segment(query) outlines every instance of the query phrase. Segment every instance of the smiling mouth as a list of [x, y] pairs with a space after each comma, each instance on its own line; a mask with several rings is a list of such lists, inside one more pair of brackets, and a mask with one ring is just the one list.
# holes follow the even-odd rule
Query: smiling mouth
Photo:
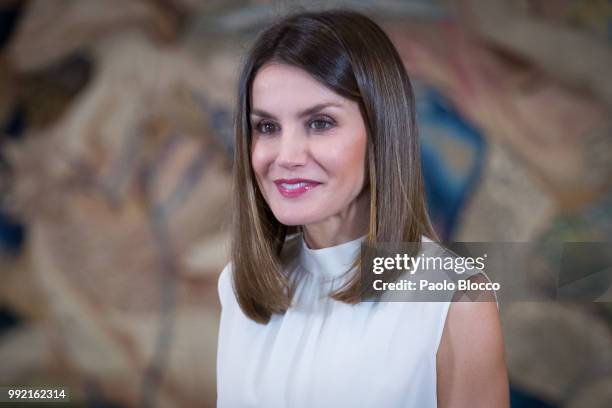
[[321, 184], [321, 183], [315, 181], [302, 179], [293, 179], [289, 180], [285, 179], [281, 179], [279, 180], [275, 180], [274, 182], [281, 195], [288, 198], [294, 198], [302, 195], [306, 193]]

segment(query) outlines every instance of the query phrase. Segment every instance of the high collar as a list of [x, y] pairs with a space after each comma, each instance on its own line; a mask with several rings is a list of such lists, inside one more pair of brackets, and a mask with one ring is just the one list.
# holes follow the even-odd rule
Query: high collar
[[360, 253], [361, 243], [366, 239], [366, 234], [354, 240], [343, 243], [335, 246], [318, 249], [310, 249], [304, 239], [303, 234], [300, 234], [301, 245], [300, 254], [300, 263], [309, 273], [322, 278], [333, 279], [341, 276], [348, 271], [353, 262]]

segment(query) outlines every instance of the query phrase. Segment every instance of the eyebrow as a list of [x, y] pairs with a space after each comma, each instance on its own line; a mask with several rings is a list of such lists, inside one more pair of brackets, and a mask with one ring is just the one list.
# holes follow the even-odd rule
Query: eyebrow
[[[343, 105], [337, 103], [331, 102], [322, 103], [318, 104], [299, 112], [298, 113], [297, 117], [304, 117], [318, 112], [322, 110], [327, 107], [342, 107]], [[261, 117], [277, 120], [277, 119], [274, 115], [259, 109], [252, 109], [251, 114]]]

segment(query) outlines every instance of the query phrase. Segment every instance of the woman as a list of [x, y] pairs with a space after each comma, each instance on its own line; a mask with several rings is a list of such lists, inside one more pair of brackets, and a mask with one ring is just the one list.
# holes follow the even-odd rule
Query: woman
[[240, 76], [235, 127], [234, 224], [231, 261], [219, 277], [219, 293], [222, 306], [217, 364], [218, 407], [508, 407], [507, 381], [498, 313], [495, 302], [362, 302], [359, 251], [361, 243], [427, 241], [435, 238], [424, 203], [413, 95], [410, 82], [396, 50], [384, 32], [373, 21], [354, 11], [305, 12], [287, 17], [261, 32], [248, 54]]

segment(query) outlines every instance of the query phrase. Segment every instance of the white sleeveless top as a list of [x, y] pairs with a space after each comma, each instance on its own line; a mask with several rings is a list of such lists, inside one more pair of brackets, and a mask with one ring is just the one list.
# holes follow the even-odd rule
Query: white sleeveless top
[[219, 278], [218, 289], [222, 307], [218, 343], [217, 368], [217, 407], [312, 408], [372, 407], [433, 408], [437, 406], [436, 385], [436, 356], [450, 302], [365, 302], [352, 306], [325, 296], [344, 281], [342, 276], [358, 253], [364, 237], [332, 247], [315, 250], [308, 248], [301, 233], [288, 239], [297, 248], [294, 265], [304, 271], [302, 282], [296, 292], [293, 306], [283, 315], [273, 315], [267, 325], [254, 322], [244, 315], [236, 300], [231, 281], [231, 264], [227, 265]]

